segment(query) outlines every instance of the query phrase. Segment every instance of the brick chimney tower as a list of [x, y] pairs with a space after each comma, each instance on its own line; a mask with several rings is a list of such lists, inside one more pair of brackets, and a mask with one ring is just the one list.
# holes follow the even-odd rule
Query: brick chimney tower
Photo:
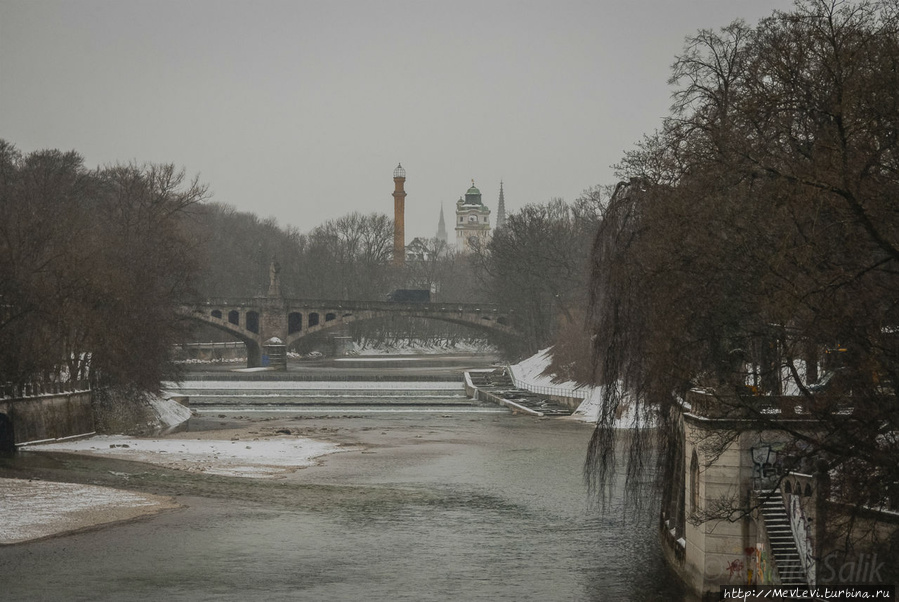
[[394, 265], [402, 267], [404, 264], [405, 253], [404, 230], [404, 200], [406, 196], [404, 189], [405, 177], [406, 173], [400, 163], [394, 171], [395, 192], [393, 192], [395, 213], [394, 220], [394, 242], [393, 261]]

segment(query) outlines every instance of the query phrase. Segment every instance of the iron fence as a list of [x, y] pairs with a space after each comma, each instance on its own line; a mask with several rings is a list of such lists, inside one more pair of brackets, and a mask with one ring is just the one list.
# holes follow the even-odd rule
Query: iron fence
[[89, 380], [76, 380], [78, 381], [58, 382], [34, 382], [19, 384], [8, 383], [0, 385], [0, 399], [22, 399], [50, 395], [56, 395], [66, 393], [76, 393], [90, 391], [92, 388]]

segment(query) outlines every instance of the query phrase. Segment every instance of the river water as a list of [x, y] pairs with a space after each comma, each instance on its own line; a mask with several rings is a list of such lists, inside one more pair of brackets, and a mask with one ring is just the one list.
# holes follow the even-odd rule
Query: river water
[[189, 425], [194, 430], [261, 424], [288, 425], [296, 432], [348, 443], [361, 440], [366, 446], [323, 458], [322, 464], [279, 479], [250, 479], [191, 474], [133, 462], [29, 452], [0, 464], [0, 476], [34, 475], [42, 478], [101, 484], [175, 496], [184, 508], [133, 522], [46, 540], [0, 547], [0, 589], [4, 600], [399, 600], [420, 601], [685, 600], [681, 586], [662, 560], [653, 519], [627, 516], [620, 507], [603, 514], [591, 506], [580, 474], [591, 431], [587, 425], [564, 419], [538, 420], [490, 407], [355, 408], [207, 409]]

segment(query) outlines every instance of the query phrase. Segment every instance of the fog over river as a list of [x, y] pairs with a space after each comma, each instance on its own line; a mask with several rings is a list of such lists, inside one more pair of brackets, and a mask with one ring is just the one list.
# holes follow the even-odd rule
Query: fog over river
[[236, 440], [247, 445], [267, 437], [306, 437], [336, 444], [342, 451], [320, 457], [314, 466], [263, 478], [224, 476], [114, 458], [28, 451], [0, 462], [0, 476], [79, 482], [173, 497], [180, 507], [138, 520], [38, 541], [0, 547], [0, 570], [4, 600], [455, 600], [684, 600], [678, 580], [665, 568], [655, 534], [655, 519], [625, 518], [620, 508], [604, 515], [590, 506], [581, 471], [592, 428], [570, 419], [540, 419], [516, 415], [495, 406], [369, 407], [206, 407], [189, 422], [189, 430], [169, 437]]

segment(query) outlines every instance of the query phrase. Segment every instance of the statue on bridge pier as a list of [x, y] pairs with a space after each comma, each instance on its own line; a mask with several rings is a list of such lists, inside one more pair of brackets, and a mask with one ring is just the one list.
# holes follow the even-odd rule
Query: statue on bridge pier
[[281, 297], [280, 280], [280, 266], [276, 260], [272, 258], [270, 269], [270, 285], [268, 291], [267, 296], [271, 298], [277, 298]]

